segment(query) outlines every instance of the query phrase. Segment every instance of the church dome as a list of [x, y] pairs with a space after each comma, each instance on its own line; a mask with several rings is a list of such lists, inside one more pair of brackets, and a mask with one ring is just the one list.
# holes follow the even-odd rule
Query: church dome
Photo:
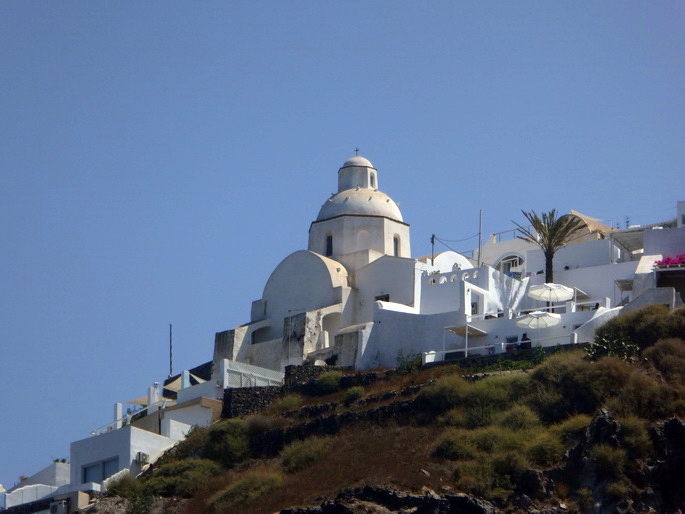
[[[339, 192], [324, 203], [320, 210], [316, 221], [321, 221], [344, 215], [381, 216], [397, 221], [404, 222], [398, 206], [389, 196], [382, 192], [366, 188], [360, 188], [358, 189], [351, 189]], [[360, 158], [367, 162], [366, 159]]]
[[351, 167], [364, 167], [373, 168], [372, 163], [367, 159], [361, 156], [355, 156], [346, 160], [342, 167], [342, 168]]

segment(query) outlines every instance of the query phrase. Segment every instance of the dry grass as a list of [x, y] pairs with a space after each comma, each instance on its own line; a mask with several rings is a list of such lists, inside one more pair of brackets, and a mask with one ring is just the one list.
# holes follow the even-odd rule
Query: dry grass
[[[450, 485], [453, 465], [430, 456], [437, 433], [435, 429], [428, 427], [401, 426], [392, 425], [384, 427], [368, 426], [357, 426], [331, 439], [328, 451], [324, 456], [300, 472], [285, 476], [283, 485], [265, 497], [251, 504], [222, 510], [227, 513], [254, 513], [275, 512], [288, 507], [303, 505], [317, 505], [321, 503], [321, 497], [334, 498], [342, 488], [372, 484], [389, 484], [394, 486], [418, 491], [424, 485], [438, 490], [442, 485]], [[248, 472], [242, 468], [227, 473], [213, 485], [217, 488], [225, 488]], [[208, 493], [192, 501], [184, 512], [191, 513], [207, 512], [204, 502], [212, 495]], [[274, 471], [278, 465], [277, 459], [264, 466], [262, 461], [254, 462], [255, 468], [264, 471]], [[422, 469], [428, 472], [430, 476], [423, 474]]]

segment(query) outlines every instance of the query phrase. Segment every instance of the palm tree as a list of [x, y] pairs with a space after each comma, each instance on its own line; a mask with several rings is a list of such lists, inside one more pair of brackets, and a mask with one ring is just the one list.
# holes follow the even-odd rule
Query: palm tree
[[582, 228], [582, 222], [579, 218], [567, 215], [559, 217], [554, 209], [549, 212], [538, 215], [533, 209], [529, 212], [521, 211], [532, 227], [532, 231], [515, 222], [520, 238], [536, 245], [543, 251], [545, 258], [545, 282], [553, 283], [553, 261], [555, 253], [569, 242], [578, 230]]

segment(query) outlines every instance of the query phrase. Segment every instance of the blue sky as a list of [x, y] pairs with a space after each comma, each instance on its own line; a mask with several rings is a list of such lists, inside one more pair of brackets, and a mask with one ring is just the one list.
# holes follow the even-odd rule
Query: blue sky
[[[269, 1], [137, 2], [4, 0], [0, 5], [0, 214], [3, 244], [0, 254], [0, 348], [2, 355], [0, 446], [0, 482], [6, 486], [69, 454], [69, 444], [111, 420], [113, 402], [133, 399], [168, 373], [168, 323], [174, 323], [176, 371], [211, 359], [214, 333], [248, 321], [251, 301], [260, 297], [268, 275], [283, 257], [306, 246], [308, 226], [337, 183], [336, 171], [356, 147], [378, 167], [380, 188], [398, 202], [412, 229], [412, 254], [429, 254], [432, 232], [445, 239], [463, 239], [478, 232], [478, 209], [484, 209], [484, 233], [511, 229], [522, 209], [578, 211], [613, 223], [650, 223], [674, 218], [676, 201], [685, 199], [682, 176], [685, 162], [685, 4], [679, 1], [523, 2], [384, 1], [368, 2]], [[455, 249], [472, 249], [475, 239]]]

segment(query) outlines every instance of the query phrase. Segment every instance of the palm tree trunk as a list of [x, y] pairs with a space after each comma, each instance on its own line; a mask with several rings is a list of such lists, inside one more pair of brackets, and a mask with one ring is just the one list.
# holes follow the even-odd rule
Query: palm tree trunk
[[550, 252], [551, 253], [545, 253], [545, 283], [553, 283], [554, 279], [553, 274], [553, 263], [554, 253]]

